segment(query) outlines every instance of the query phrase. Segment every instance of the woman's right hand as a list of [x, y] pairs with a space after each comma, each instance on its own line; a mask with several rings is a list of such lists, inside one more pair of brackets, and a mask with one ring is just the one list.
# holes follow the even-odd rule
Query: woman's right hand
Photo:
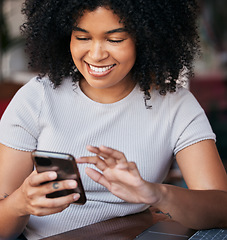
[[[73, 202], [79, 199], [80, 195], [76, 193], [65, 196], [57, 198], [47, 198], [46, 195], [53, 192], [62, 190], [67, 189], [73, 189], [77, 187], [77, 181], [73, 180], [53, 181], [57, 178], [57, 173], [52, 171], [48, 172], [39, 173], [35, 170], [28, 176], [18, 190], [15, 191], [19, 194], [20, 201], [19, 206], [21, 216], [30, 215], [43, 216], [52, 214], [57, 213], [62, 211], [66, 208]], [[41, 184], [45, 182], [49, 183]]]

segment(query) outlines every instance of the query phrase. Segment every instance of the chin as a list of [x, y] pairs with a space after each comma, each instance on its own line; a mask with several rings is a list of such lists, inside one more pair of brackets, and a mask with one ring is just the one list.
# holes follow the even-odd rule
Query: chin
[[91, 81], [87, 80], [84, 80], [88, 83], [87, 84], [93, 88], [98, 89], [104, 89], [109, 88], [114, 86], [116, 84], [111, 83], [107, 84], [109, 83], [107, 81], [102, 79], [98, 79], [96, 80], [92, 79]]

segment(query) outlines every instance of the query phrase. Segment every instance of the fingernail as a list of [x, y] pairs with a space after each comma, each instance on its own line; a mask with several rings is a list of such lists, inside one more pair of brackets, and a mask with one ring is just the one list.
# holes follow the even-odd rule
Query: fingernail
[[102, 145], [99, 147], [105, 149], [111, 149], [109, 147]]
[[83, 158], [81, 157], [80, 157], [75, 160], [79, 162], [80, 160], [81, 162]]
[[57, 176], [56, 172], [52, 172], [50, 173], [49, 174], [49, 178], [51, 179], [55, 179]]
[[98, 148], [95, 146], [91, 145], [87, 145], [87, 148]]
[[76, 200], [78, 200], [80, 198], [80, 194], [77, 193], [73, 195], [73, 199]]
[[74, 188], [76, 188], [77, 184], [75, 181], [72, 181], [68, 183], [69, 187]]

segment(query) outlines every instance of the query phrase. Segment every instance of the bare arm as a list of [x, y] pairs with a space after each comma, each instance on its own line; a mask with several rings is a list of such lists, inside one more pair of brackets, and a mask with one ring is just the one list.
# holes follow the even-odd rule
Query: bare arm
[[227, 192], [218, 190], [190, 190], [174, 186], [164, 185], [159, 185], [159, 190], [161, 194], [160, 200], [153, 205], [160, 209], [164, 213], [174, 220], [177, 221], [186, 226], [193, 229], [223, 228], [227, 228], [227, 209], [226, 205], [227, 201]]
[[227, 227], [227, 175], [219, 155], [214, 140], [205, 140], [184, 149], [178, 153], [176, 157], [177, 161], [187, 185], [190, 190], [180, 189], [175, 190], [179, 197], [173, 197], [170, 190], [169, 201], [175, 201], [177, 206], [175, 211], [172, 212], [173, 218], [176, 213], [178, 220], [186, 225], [197, 228]]
[[[39, 174], [35, 171], [33, 171], [33, 164], [30, 152], [25, 152], [12, 149], [0, 144], [0, 210], [1, 214], [0, 221], [0, 239], [13, 239], [22, 233], [29, 219], [30, 214], [41, 216], [52, 214], [62, 211], [71, 203], [80, 197], [76, 194], [72, 194], [64, 197], [52, 199], [47, 199], [46, 194], [56, 191], [51, 183], [40, 185], [43, 182], [54, 180], [57, 176], [55, 172], [47, 172]], [[58, 190], [75, 188], [78, 184], [73, 180], [60, 181]]]
[[216, 149], [215, 144], [212, 140], [206, 140], [188, 147], [177, 154], [177, 160], [190, 190], [170, 185], [155, 184], [144, 181], [141, 177], [135, 164], [127, 161], [123, 153], [117, 151], [112, 149], [103, 147], [97, 148], [89, 146], [88, 150], [98, 155], [95, 157], [86, 157], [78, 159], [78, 163], [88, 162], [96, 165], [101, 170], [103, 174], [89, 168], [86, 170], [88, 175], [95, 181], [105, 186], [115, 195], [129, 202], [138, 203], [145, 203], [158, 208], [163, 212], [170, 215], [172, 219], [180, 222], [188, 227], [196, 229], [218, 227], [227, 227], [227, 179], [225, 170], [222, 164]]
[[29, 219], [29, 215], [25, 216], [19, 216], [17, 207], [20, 203], [19, 199], [18, 194], [14, 193], [15, 190], [18, 189], [25, 179], [31, 173], [33, 169], [33, 165], [31, 159], [30, 153], [28, 152], [17, 151], [0, 144], [0, 200], [0, 210], [1, 214], [0, 221], [0, 237], [5, 237], [11, 235], [8, 233], [14, 233], [13, 236], [14, 237], [18, 236], [22, 231], [26, 225]]

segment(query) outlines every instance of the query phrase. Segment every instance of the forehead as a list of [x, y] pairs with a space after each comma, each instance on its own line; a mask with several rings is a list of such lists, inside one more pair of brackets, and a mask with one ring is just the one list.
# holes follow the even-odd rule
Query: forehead
[[76, 23], [76, 26], [86, 29], [93, 29], [102, 28], [103, 30], [107, 30], [115, 28], [121, 28], [125, 25], [120, 22], [120, 18], [115, 14], [114, 15], [113, 11], [105, 7], [99, 7], [93, 11], [85, 11], [82, 17], [79, 18]]

